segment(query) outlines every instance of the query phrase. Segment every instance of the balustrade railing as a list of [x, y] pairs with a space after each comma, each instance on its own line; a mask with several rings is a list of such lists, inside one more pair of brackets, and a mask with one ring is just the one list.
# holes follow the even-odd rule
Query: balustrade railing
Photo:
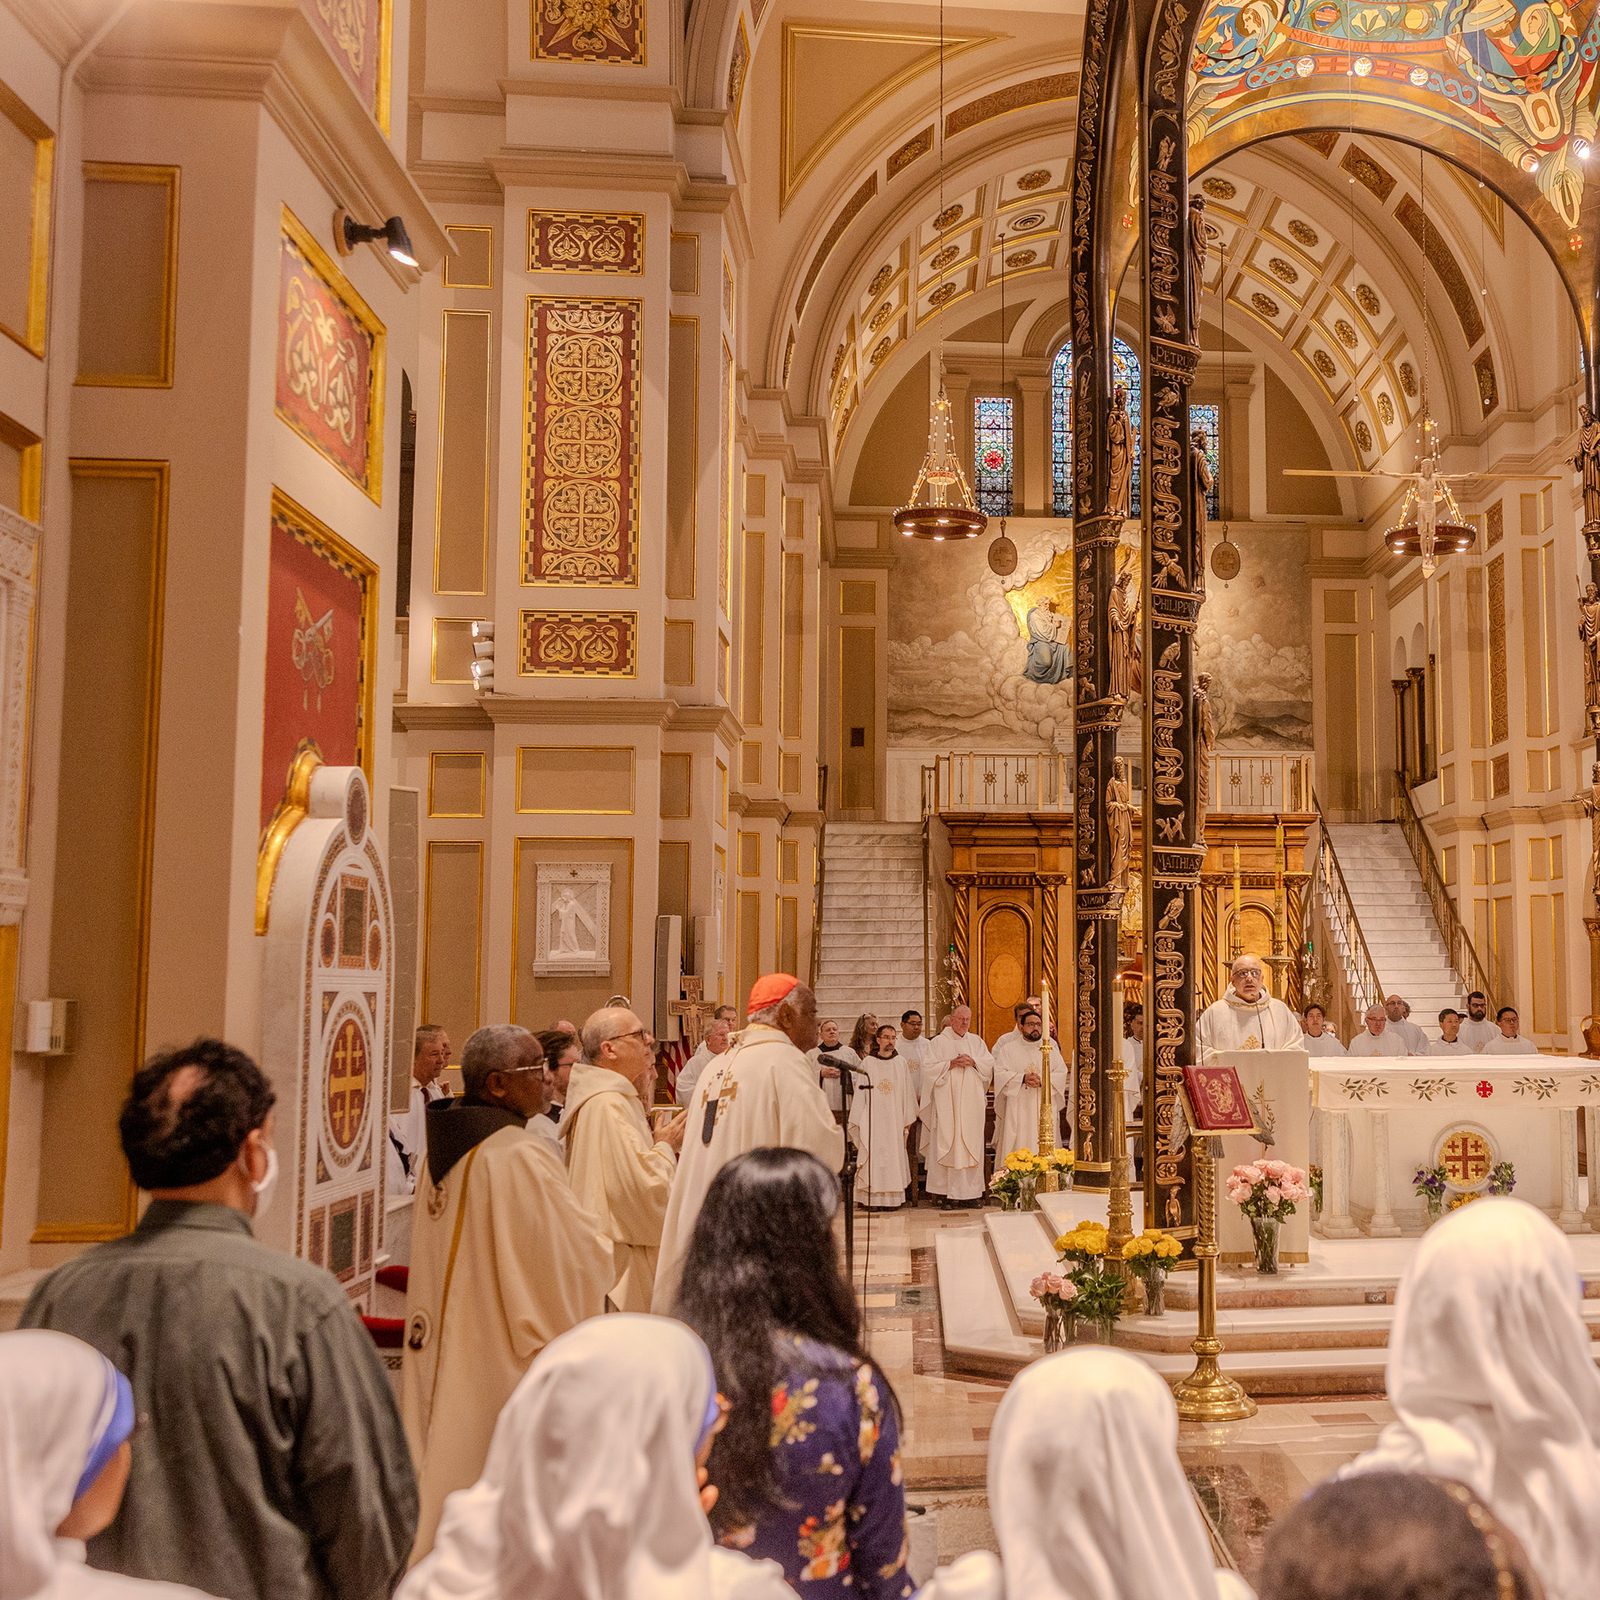
[[1340, 968], [1347, 982], [1357, 1022], [1369, 1007], [1383, 1002], [1384, 992], [1360, 926], [1359, 919], [1326, 824], [1317, 805], [1319, 821], [1316, 867], [1317, 900], [1331, 934]]
[[1492, 952], [1488, 964], [1480, 958], [1462, 921], [1404, 779], [1396, 773], [1394, 812], [1416, 865], [1447, 955], [1463, 986], [1463, 992], [1483, 992], [1492, 1011], [1502, 1002], [1506, 992]]

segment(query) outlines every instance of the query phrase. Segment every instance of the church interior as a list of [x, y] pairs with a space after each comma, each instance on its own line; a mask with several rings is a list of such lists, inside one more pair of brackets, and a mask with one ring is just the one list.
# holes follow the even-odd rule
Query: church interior
[[[1113, 1341], [1179, 1389], [1180, 1455], [1218, 1559], [1255, 1583], [1270, 1526], [1379, 1435], [1399, 1288], [1441, 1205], [1515, 1185], [1566, 1237], [1600, 1327], [1600, 511], [1600, 0], [814, 0], [0, 0], [0, 505], [0, 1327], [12, 1328], [42, 1274], [132, 1230], [141, 1215], [117, 1120], [136, 1067], [155, 1050], [213, 1034], [257, 1058], [275, 1089], [284, 1192], [258, 1236], [332, 1273], [368, 1318], [400, 1317], [413, 1196], [394, 1182], [387, 1122], [410, 1104], [417, 1028], [443, 1027], [456, 1052], [482, 1026], [578, 1024], [620, 998], [659, 1041], [661, 1102], [722, 1003], [739, 1013], [763, 974], [795, 974], [841, 1031], [917, 1012], [931, 1041], [963, 1006], [985, 1057], [1041, 1002], [1066, 1100], [1038, 1133], [1076, 1156], [1014, 1206], [932, 1207], [913, 1134], [907, 1207], [856, 1216], [851, 1265], [871, 1347], [899, 1390], [917, 1561], [997, 1547], [984, 1466], [997, 1404], [1053, 1332], [1035, 1286], [1080, 1224], [1179, 1241], [1162, 1318], [1128, 1286]], [[1276, 1231], [1270, 1278], [1227, 1171], [1272, 1156], [1299, 1168], [1307, 1195]], [[1205, 1035], [1250, 956], [1294, 1037]], [[1512, 1060], [1402, 1063], [1465, 1027], [1472, 995]], [[1186, 1072], [1223, 1055], [1249, 1110], [1213, 1132]], [[1394, 996], [1422, 1028], [1416, 1050], [1359, 1045]], [[979, 1188], [1006, 1168], [991, 1089]], [[1338, 1055], [1302, 1049], [1315, 1006]]]

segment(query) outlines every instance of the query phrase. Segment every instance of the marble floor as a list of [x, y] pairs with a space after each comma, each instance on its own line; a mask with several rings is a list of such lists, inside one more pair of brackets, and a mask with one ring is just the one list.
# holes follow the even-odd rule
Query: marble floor
[[[988, 1437], [1005, 1382], [945, 1374], [932, 1246], [940, 1228], [974, 1226], [977, 1214], [919, 1209], [857, 1217], [855, 1280], [865, 1291], [869, 1345], [897, 1390], [906, 1416], [903, 1457], [911, 1502], [935, 1512], [937, 1557], [942, 1562], [972, 1548], [995, 1548], [984, 1489]], [[1368, 1447], [1391, 1414], [1382, 1399], [1297, 1397], [1264, 1403], [1254, 1419], [1222, 1426], [1182, 1425], [1179, 1453], [1213, 1529], [1220, 1553], [1248, 1577], [1254, 1573], [1266, 1533], [1275, 1518], [1315, 1484]]]

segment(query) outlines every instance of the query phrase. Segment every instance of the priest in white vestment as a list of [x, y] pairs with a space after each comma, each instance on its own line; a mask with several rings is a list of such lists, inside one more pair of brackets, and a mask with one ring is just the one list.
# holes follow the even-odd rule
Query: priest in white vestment
[[414, 1193], [419, 1168], [426, 1148], [425, 1123], [427, 1106], [450, 1095], [447, 1086], [439, 1081], [449, 1062], [451, 1048], [447, 1030], [439, 1024], [423, 1024], [415, 1032], [412, 1074], [407, 1110], [389, 1115], [388, 1165], [387, 1186], [393, 1195]]
[[1438, 1014], [1441, 1038], [1431, 1043], [1428, 1054], [1435, 1056], [1469, 1056], [1474, 1053], [1467, 1043], [1459, 1036], [1464, 1018], [1452, 1008], [1447, 1007]]
[[809, 1152], [835, 1173], [842, 1168], [845, 1138], [817, 1081], [815, 1065], [806, 1054], [817, 1042], [818, 1027], [814, 994], [790, 974], [774, 974], [760, 978], [751, 990], [746, 1025], [729, 1051], [702, 1077], [687, 1119], [682, 1152], [667, 1208], [652, 1308], [658, 1314], [670, 1314], [675, 1303], [683, 1260], [707, 1190], [718, 1172], [737, 1155], [762, 1147], [793, 1147]]
[[1327, 1027], [1324, 1009], [1320, 1005], [1312, 1004], [1307, 1007], [1303, 1015], [1302, 1028], [1303, 1047], [1312, 1057], [1344, 1057], [1347, 1053], [1345, 1048], [1334, 1033]]
[[626, 1007], [606, 1007], [586, 1020], [581, 1037], [585, 1060], [573, 1066], [560, 1134], [565, 1146], [570, 1179], [579, 1200], [595, 1214], [613, 1245], [616, 1276], [606, 1300], [610, 1310], [649, 1312], [664, 1220], [688, 1113], [679, 1112], [657, 1137], [652, 1130], [644, 1107], [653, 1100], [656, 1079], [655, 1042], [638, 1016]]
[[985, 1188], [984, 1141], [988, 1085], [993, 1081], [993, 1057], [980, 1036], [971, 1031], [971, 1008], [960, 1004], [951, 1014], [946, 1028], [929, 1044], [926, 1101], [933, 1109], [934, 1127], [928, 1159], [927, 1191], [939, 1198], [941, 1209], [955, 1203], [981, 1202]]
[[402, 1418], [418, 1472], [420, 1509], [414, 1556], [430, 1550], [445, 1498], [480, 1477], [499, 1411], [539, 1352], [561, 1333], [601, 1311], [615, 1279], [612, 1249], [597, 1217], [578, 1202], [556, 1146], [527, 1125], [542, 1118], [547, 1092], [539, 1040], [522, 1028], [500, 1025], [477, 1030], [462, 1053], [463, 1096], [431, 1106], [415, 1204], [401, 1389]]
[[1353, 1038], [1347, 1052], [1351, 1058], [1403, 1058], [1409, 1053], [1404, 1039], [1389, 1030], [1384, 1008], [1376, 1004], [1368, 1007], [1364, 1017], [1364, 1030]]
[[898, 1052], [911, 1068], [919, 1109], [918, 1152], [926, 1159], [930, 1145], [932, 1109], [928, 1099], [928, 1057], [931, 1041], [925, 1033], [922, 1014], [914, 1009], [902, 1012]]
[[[1041, 1062], [1043, 1044], [1042, 1015], [1036, 1008], [1025, 1008], [1016, 1033], [999, 1040], [994, 1049], [995, 1152], [999, 1164], [1015, 1149], [1038, 1149], [1042, 1087]], [[1059, 1117], [1067, 1102], [1071, 1074], [1054, 1040], [1050, 1043], [1051, 1103], [1056, 1117], [1054, 1142], [1060, 1145]]]
[[1021, 1024], [1024, 1013], [1029, 1010], [1039, 1011], [1042, 1003], [1040, 997], [1027, 997], [1013, 1008], [1014, 1025], [1012, 1029], [999, 1037], [991, 1048], [991, 1054], [998, 1052], [1001, 1045], [1021, 1037]]
[[1495, 1022], [1488, 1017], [1486, 996], [1481, 992], [1475, 991], [1467, 997], [1468, 1016], [1461, 1026], [1460, 1037], [1472, 1052], [1481, 1052], [1500, 1032]]
[[1404, 1042], [1407, 1055], [1428, 1055], [1431, 1041], [1422, 1028], [1409, 1020], [1410, 1006], [1399, 994], [1389, 994], [1384, 1001], [1387, 1031], [1399, 1037]]
[[879, 1028], [875, 1050], [862, 1060], [854, 1076], [854, 1092], [847, 1121], [858, 1152], [856, 1203], [874, 1209], [896, 1209], [904, 1203], [911, 1176], [906, 1137], [919, 1112], [911, 1067], [895, 1048], [895, 1029], [889, 1025]]
[[1124, 1098], [1125, 1126], [1131, 1129], [1141, 1117], [1144, 1085], [1145, 1015], [1142, 1007], [1126, 1008], [1122, 1054], [1125, 1071]]
[[1502, 1055], [1520, 1056], [1538, 1054], [1537, 1046], [1530, 1040], [1520, 1034], [1520, 1022], [1518, 1012], [1512, 1007], [1503, 1005], [1497, 1013], [1497, 1035], [1484, 1046], [1482, 1053], [1487, 1056]]
[[1197, 1030], [1200, 1061], [1207, 1062], [1222, 1052], [1244, 1050], [1296, 1050], [1304, 1048], [1301, 1028], [1287, 1005], [1265, 992], [1265, 965], [1258, 955], [1246, 952], [1233, 961], [1230, 971], [1230, 984], [1226, 993], [1202, 1013]]
[[678, 1106], [686, 1108], [692, 1103], [694, 1089], [706, 1067], [728, 1050], [731, 1040], [731, 1023], [718, 1015], [708, 1026], [701, 1044], [679, 1071], [674, 1087], [674, 1098]]
[[839, 1067], [823, 1061], [824, 1056], [843, 1062], [852, 1068], [860, 1064], [861, 1057], [856, 1050], [841, 1041], [837, 1024], [832, 1018], [819, 1022], [819, 1037], [817, 1045], [807, 1053], [813, 1063], [830, 1110], [840, 1114], [843, 1109], [842, 1084]]

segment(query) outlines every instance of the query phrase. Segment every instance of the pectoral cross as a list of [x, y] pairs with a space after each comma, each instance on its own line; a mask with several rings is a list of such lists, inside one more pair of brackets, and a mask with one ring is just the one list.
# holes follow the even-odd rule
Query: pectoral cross
[[731, 1104], [737, 1099], [738, 1087], [736, 1082], [725, 1080], [715, 1098], [708, 1098], [705, 1105], [703, 1125], [701, 1137], [703, 1145], [709, 1145], [720, 1111], [725, 1104]]
[[703, 979], [694, 975], [685, 975], [680, 979], [683, 998], [669, 1002], [668, 1013], [681, 1019], [684, 1038], [691, 1050], [697, 1050], [703, 1041], [706, 1020], [714, 1014], [715, 1007], [703, 999]]

